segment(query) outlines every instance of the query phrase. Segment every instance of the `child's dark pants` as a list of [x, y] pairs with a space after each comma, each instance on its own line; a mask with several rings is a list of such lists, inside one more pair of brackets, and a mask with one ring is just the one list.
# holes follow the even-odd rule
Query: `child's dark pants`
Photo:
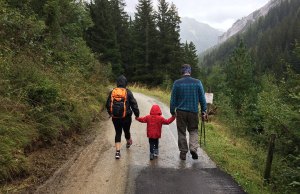
[[159, 139], [157, 138], [158, 139], [150, 138], [149, 138], [150, 152], [152, 154], [153, 154], [155, 149], [159, 150], [158, 149]]

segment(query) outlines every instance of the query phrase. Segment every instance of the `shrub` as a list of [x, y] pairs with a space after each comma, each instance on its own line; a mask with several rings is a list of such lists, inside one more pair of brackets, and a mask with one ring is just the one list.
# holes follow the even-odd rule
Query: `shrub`
[[39, 86], [37, 87], [31, 88], [28, 92], [28, 102], [33, 106], [35, 106], [48, 105], [56, 102], [58, 97], [58, 93], [57, 89], [51, 87], [43, 86]]

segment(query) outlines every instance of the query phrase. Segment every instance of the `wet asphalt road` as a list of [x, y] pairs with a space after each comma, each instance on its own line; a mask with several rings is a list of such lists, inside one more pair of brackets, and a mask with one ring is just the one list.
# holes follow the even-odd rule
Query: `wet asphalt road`
[[140, 194], [155, 194], [159, 193], [166, 194], [209, 194], [213, 193], [226, 194], [234, 194], [244, 193], [242, 189], [234, 182], [230, 176], [216, 168], [198, 169], [189, 168], [191, 169], [153, 168], [149, 167], [145, 169], [140, 172], [136, 180], [136, 186], [135, 193]]

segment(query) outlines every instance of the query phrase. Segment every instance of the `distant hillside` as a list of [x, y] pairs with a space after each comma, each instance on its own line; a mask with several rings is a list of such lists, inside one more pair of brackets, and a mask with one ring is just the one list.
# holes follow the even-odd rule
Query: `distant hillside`
[[223, 32], [219, 30], [213, 28], [207, 24], [201, 23], [192, 18], [183, 17], [181, 20], [180, 30], [181, 42], [190, 41], [192, 41], [196, 46], [197, 51], [198, 53], [202, 52], [211, 47], [217, 44], [218, 40], [218, 38]]
[[257, 21], [250, 25], [241, 33], [236, 34], [204, 56], [202, 60], [202, 65], [207, 66], [211, 66], [218, 63], [224, 64], [224, 62], [231, 54], [234, 49], [242, 39], [249, 50], [252, 58], [257, 63], [256, 72], [263, 73], [267, 71], [271, 71], [277, 74], [282, 74], [285, 68], [285, 65], [282, 60], [289, 62], [296, 71], [300, 73], [300, 69], [298, 57], [293, 52], [296, 46], [296, 42], [300, 40], [300, 0], [277, 0], [281, 3], [272, 8], [264, 17], [260, 17]]
[[231, 28], [227, 30], [224, 34], [219, 37], [219, 43], [221, 43], [225, 41], [229, 38], [236, 34], [236, 33], [245, 31], [247, 28], [261, 17], [266, 15], [269, 11], [271, 9], [274, 7], [275, 7], [281, 3], [279, 2], [286, 1], [284, 0], [270, 0], [266, 5], [250, 14], [248, 16], [244, 17], [243, 18], [236, 21]]

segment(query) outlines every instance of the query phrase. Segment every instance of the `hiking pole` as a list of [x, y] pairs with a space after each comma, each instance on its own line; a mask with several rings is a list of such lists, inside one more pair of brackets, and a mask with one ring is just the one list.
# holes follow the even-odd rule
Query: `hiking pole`
[[201, 117], [201, 122], [200, 137], [200, 145], [201, 147], [202, 139], [202, 130], [203, 132], [204, 145], [206, 145], [206, 137], [205, 126], [205, 122], [204, 118]]
[[205, 127], [205, 122], [206, 121], [202, 120], [203, 125], [204, 137], [204, 144], [206, 147], [206, 133], [205, 130], [206, 132]]
[[[201, 147], [202, 134], [203, 123], [202, 125], [203, 120], [201, 123], [200, 136], [200, 145]], [[201, 117], [201, 119], [202, 119], [202, 118]]]

